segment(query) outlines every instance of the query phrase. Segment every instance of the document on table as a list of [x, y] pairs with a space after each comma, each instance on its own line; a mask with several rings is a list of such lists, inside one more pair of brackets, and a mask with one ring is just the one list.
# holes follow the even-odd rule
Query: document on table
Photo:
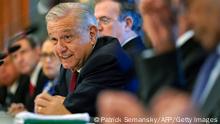
[[90, 117], [88, 113], [77, 114], [65, 115], [43, 115], [27, 112], [22, 112], [16, 115], [14, 124], [25, 124], [25, 121], [28, 120], [32, 120], [33, 123], [33, 119], [35, 121], [51, 121], [55, 122], [70, 121], [75, 121], [73, 120], [80, 121], [86, 123], [88, 123], [90, 121]]

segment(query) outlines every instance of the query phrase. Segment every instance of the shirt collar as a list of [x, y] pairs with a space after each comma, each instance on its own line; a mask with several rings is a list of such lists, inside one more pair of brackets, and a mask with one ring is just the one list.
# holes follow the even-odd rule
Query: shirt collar
[[35, 68], [33, 72], [30, 77], [30, 80], [33, 86], [36, 86], [38, 77], [38, 75], [42, 67], [42, 64], [39, 62]]
[[12, 86], [8, 87], [8, 89], [7, 89], [9, 93], [15, 94], [18, 87], [18, 82], [17, 81], [13, 83]]
[[176, 42], [176, 48], [178, 48], [182, 46], [184, 44], [191, 38], [193, 37], [195, 33], [194, 32], [193, 30], [190, 30], [186, 32], [179, 37]]
[[136, 34], [135, 35], [129, 38], [122, 43], [121, 42], [121, 47], [122, 47], [131, 40], [139, 36]]

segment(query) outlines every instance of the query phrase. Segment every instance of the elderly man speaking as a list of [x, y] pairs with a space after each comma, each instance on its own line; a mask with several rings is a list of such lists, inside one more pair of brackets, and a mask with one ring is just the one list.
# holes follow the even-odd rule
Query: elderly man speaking
[[[79, 72], [75, 88], [73, 92], [69, 92], [67, 96], [63, 97], [58, 95], [59, 96], [51, 96], [45, 92], [39, 95], [35, 100], [35, 112], [42, 114], [66, 114], [88, 112], [92, 116], [97, 116], [96, 107], [96, 98], [100, 92], [106, 89], [114, 89], [121, 90], [125, 88], [123, 87], [133, 80], [133, 63], [129, 58], [123, 51], [117, 39], [111, 37], [107, 37], [97, 38], [97, 25], [95, 17], [89, 11], [88, 7], [82, 4], [78, 3], [61, 3], [50, 10], [46, 16], [47, 26], [48, 31], [51, 42], [53, 42], [54, 51], [56, 55], [60, 60], [64, 68], [72, 70], [72, 72]], [[64, 82], [58, 82], [61, 84], [65, 84], [65, 80]]]

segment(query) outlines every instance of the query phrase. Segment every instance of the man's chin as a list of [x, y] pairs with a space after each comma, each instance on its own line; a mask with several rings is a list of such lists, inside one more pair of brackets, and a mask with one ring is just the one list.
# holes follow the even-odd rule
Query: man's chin
[[66, 63], [62, 63], [63, 67], [66, 69], [72, 69], [73, 67], [74, 66]]
[[66, 64], [62, 64], [65, 69], [71, 69], [71, 67], [70, 66]]

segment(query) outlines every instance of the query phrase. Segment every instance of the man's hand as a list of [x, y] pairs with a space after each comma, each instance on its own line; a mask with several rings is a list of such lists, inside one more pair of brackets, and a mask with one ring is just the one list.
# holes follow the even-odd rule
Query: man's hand
[[172, 29], [172, 16], [171, 9], [168, 4], [165, 0], [141, 0], [139, 5], [140, 11], [141, 11], [144, 23], [143, 22], [144, 29], [150, 39], [151, 42], [154, 49], [156, 50], [157, 54], [160, 54], [165, 53], [173, 49], [174, 47]]
[[41, 114], [52, 115], [56, 115], [71, 114], [65, 107], [63, 104], [65, 98], [61, 96], [52, 96], [45, 92], [44, 92], [40, 94], [36, 97], [35, 102], [35, 112]]
[[12, 103], [10, 107], [8, 109], [8, 113], [13, 116], [14, 116], [18, 113], [23, 111], [27, 111], [26, 110], [23, 104], [21, 103]]

